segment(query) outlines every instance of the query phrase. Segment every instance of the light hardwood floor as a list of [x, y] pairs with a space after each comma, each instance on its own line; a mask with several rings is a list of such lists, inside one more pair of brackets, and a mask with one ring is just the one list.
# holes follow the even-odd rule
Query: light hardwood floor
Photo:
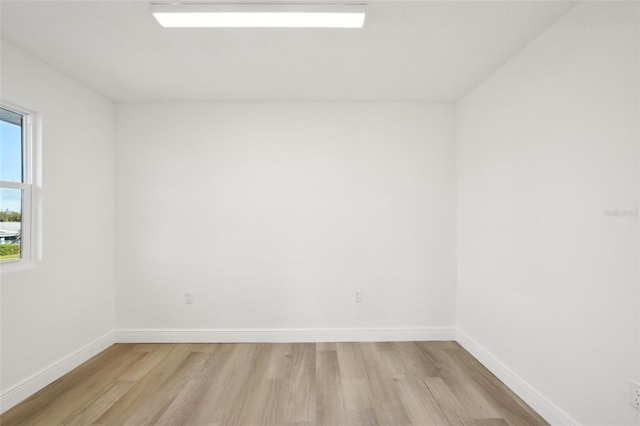
[[117, 344], [111, 347], [0, 416], [0, 425], [120, 425], [167, 424], [190, 425], [440, 425], [536, 425], [547, 423], [455, 342], [397, 342], [389, 343], [206, 344]]

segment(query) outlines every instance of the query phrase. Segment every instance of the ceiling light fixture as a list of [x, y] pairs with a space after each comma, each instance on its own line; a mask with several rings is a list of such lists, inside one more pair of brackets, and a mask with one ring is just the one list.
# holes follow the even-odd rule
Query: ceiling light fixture
[[363, 28], [365, 13], [364, 5], [334, 5], [330, 4], [322, 5], [298, 4], [151, 4], [152, 12], [157, 21], [164, 27], [200, 28], [205, 27], [238, 28]]

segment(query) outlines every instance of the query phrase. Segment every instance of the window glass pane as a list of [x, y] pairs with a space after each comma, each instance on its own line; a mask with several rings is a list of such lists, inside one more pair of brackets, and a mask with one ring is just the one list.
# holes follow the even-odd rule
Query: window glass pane
[[0, 261], [19, 259], [21, 256], [21, 237], [22, 225], [21, 221], [22, 213], [22, 190], [10, 188], [0, 188]]
[[12, 182], [23, 182], [23, 177], [22, 122], [22, 115], [0, 108], [0, 180]]

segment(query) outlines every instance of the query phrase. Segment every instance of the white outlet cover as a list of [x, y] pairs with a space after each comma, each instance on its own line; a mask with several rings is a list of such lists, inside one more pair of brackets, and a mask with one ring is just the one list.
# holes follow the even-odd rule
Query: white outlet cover
[[629, 404], [638, 410], [640, 410], [640, 387], [637, 383], [631, 382], [630, 384], [629, 397]]

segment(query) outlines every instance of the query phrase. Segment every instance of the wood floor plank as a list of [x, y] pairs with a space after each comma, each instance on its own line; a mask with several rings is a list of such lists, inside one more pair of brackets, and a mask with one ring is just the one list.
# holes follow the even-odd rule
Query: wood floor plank
[[436, 425], [516, 426], [546, 424], [545, 421], [466, 351], [455, 342], [378, 342], [368, 343], [123, 344], [114, 345], [0, 416], [2, 426], [27, 425], [179, 425], [246, 426], [283, 425], [287, 426]]
[[[139, 356], [131, 355], [131, 347], [124, 345], [114, 345], [60, 378], [19, 404], [1, 415], [2, 424], [21, 424], [25, 418], [32, 424], [37, 424], [39, 416], [47, 420], [47, 411], [59, 405], [65, 405], [66, 395], [73, 394], [68, 400], [73, 401], [73, 395], [83, 388], [93, 374], [100, 374], [100, 370], [108, 370], [110, 361], [119, 363], [128, 362], [127, 360], [135, 361]], [[56, 395], [56, 404], [52, 402], [51, 395]], [[110, 386], [105, 385], [103, 391]]]
[[193, 351], [196, 352], [216, 352], [222, 344], [220, 343], [200, 343], [198, 344], [193, 344]]
[[[189, 397], [193, 397], [194, 394], [202, 396], [201, 392], [195, 392], [198, 382], [192, 381], [193, 376], [201, 369], [204, 363], [208, 358], [208, 354], [204, 352], [195, 352], [189, 351], [189, 352], [166, 380], [159, 384], [152, 394], [147, 397], [143, 405], [150, 409], [137, 409], [135, 413], [124, 424], [130, 424], [134, 425], [143, 424], [156, 424], [161, 416], [173, 405], [180, 406], [188, 401], [179, 401], [174, 405], [175, 399], [186, 390]], [[193, 385], [188, 387], [189, 384]]]
[[422, 379], [433, 396], [436, 402], [449, 423], [452, 425], [463, 425], [471, 421], [473, 418], [466, 413], [465, 407], [461, 405], [455, 395], [445, 382], [439, 377], [431, 377]]
[[398, 378], [410, 376], [412, 375], [406, 363], [404, 358], [399, 351], [398, 347], [392, 343], [384, 349], [380, 351], [380, 356], [384, 361], [387, 367], [394, 378]]
[[175, 359], [180, 361], [166, 378], [158, 381], [153, 393], [146, 395], [144, 399], [139, 399], [135, 405], [135, 410], [121, 424], [128, 425], [156, 424], [161, 415], [168, 409], [174, 400], [182, 390], [182, 386], [191, 379], [191, 377], [203, 364], [208, 357], [206, 353], [200, 352], [192, 352], [189, 348], [185, 348], [186, 355], [182, 351], [176, 350], [173, 355]]
[[286, 386], [283, 393], [285, 403], [283, 419], [287, 422], [293, 423], [314, 421], [316, 410], [316, 345], [311, 343], [294, 345], [290, 353], [291, 357], [291, 361], [289, 371], [285, 382]]
[[384, 425], [391, 425], [400, 426], [412, 424], [406, 408], [400, 398], [396, 384], [397, 379], [385, 377], [373, 377], [369, 379], [368, 387], [369, 387], [375, 413], [379, 424]]
[[[244, 384], [237, 389], [235, 408], [228, 412], [228, 416], [223, 423], [238, 425], [245, 425], [249, 426], [257, 424], [272, 425], [283, 423], [284, 399], [280, 396], [283, 392], [283, 379], [277, 377], [284, 372], [276, 366], [281, 365], [280, 355], [287, 357], [282, 350], [283, 345], [277, 344], [256, 344], [255, 352], [248, 365], [248, 374], [245, 379]], [[275, 371], [277, 378], [271, 378]]]
[[467, 418], [497, 418], [499, 415], [490, 402], [486, 400], [465, 369], [454, 359], [449, 355], [463, 349], [452, 342], [436, 342], [432, 345], [423, 345], [427, 342], [421, 342], [417, 344], [420, 348], [424, 356], [433, 367], [438, 377], [441, 378], [455, 396], [459, 406], [464, 407], [465, 414]]
[[415, 342], [396, 342], [394, 345], [397, 353], [403, 361], [406, 369], [405, 374], [412, 375], [418, 377], [436, 377], [437, 373], [434, 366]]
[[31, 423], [37, 425], [64, 424], [68, 422], [80, 412], [88, 405], [92, 403], [104, 393], [108, 391], [114, 381], [118, 380], [120, 373], [138, 360], [140, 355], [135, 353], [127, 352], [125, 356], [117, 358], [121, 361], [111, 365], [111, 369], [104, 366], [97, 366], [91, 369], [91, 373], [83, 378], [74, 386], [59, 394], [57, 404], [51, 404], [38, 415], [32, 417]]
[[233, 380], [233, 373], [235, 366], [229, 362], [237, 347], [232, 344], [223, 344], [216, 347], [204, 369], [202, 375], [203, 384], [206, 389], [198, 405], [193, 410], [185, 423], [190, 425], [211, 424], [219, 425], [220, 423], [214, 420], [216, 404], [222, 391], [224, 390], [224, 380]]
[[367, 377], [367, 373], [360, 347], [357, 343], [337, 343], [336, 345], [341, 377], [345, 379], [352, 379], [365, 378]]
[[[500, 381], [467, 352], [461, 349], [447, 351], [447, 354], [459, 364], [461, 368], [465, 370], [470, 378], [469, 383], [473, 383], [487, 401], [489, 401], [500, 413], [502, 418], [504, 418], [509, 424], [526, 426], [546, 424], [546, 422], [522, 400], [514, 394]], [[511, 395], [511, 398], [505, 398], [504, 395]]]
[[410, 376], [407, 376], [396, 379], [396, 385], [400, 398], [410, 418], [413, 425], [449, 425], [449, 422], [426, 385], [420, 378]]
[[318, 342], [320, 343], [316, 343], [317, 350], [320, 351], [335, 351], [337, 350], [336, 343], [334, 342]]
[[164, 359], [175, 347], [175, 345], [135, 345], [131, 350], [145, 355], [136, 363], [122, 373], [119, 379], [126, 381], [139, 381], [144, 377]]
[[283, 424], [284, 420], [283, 397], [284, 389], [283, 379], [262, 379], [256, 382], [251, 382], [247, 389], [247, 393], [246, 402], [242, 411], [237, 418], [232, 424], [248, 426], [257, 425], [274, 426]]
[[71, 420], [63, 424], [70, 426], [75, 425], [80, 426], [92, 424], [112, 405], [126, 393], [133, 386], [135, 382], [129, 381], [117, 381], [108, 390], [95, 400], [89, 404], [83, 409], [72, 417]]
[[347, 418], [345, 402], [340, 375], [337, 351], [318, 351], [316, 357], [316, 421], [318, 426], [325, 425], [347, 425]]
[[133, 387], [121, 398], [112, 405], [96, 422], [97, 424], [118, 425], [123, 425], [130, 421], [131, 417], [140, 416], [142, 412], [147, 412], [145, 401], [153, 396], [155, 392], [162, 383], [167, 380], [186, 356], [188, 355], [188, 345], [183, 345], [169, 344], [164, 347], [158, 347], [158, 349], [163, 355], [160, 360], [154, 363], [153, 367], [149, 369], [146, 363], [143, 368], [147, 369], [147, 373], [139, 379]]
[[502, 418], [484, 418], [480, 419], [473, 419], [469, 424], [468, 422], [467, 426], [509, 426], [508, 422]]
[[177, 395], [155, 423], [158, 425], [185, 425], [191, 416], [193, 410], [200, 402], [207, 388], [207, 382], [203, 380], [192, 379], [186, 381]]
[[347, 424], [355, 426], [380, 425], [375, 411], [373, 399], [369, 387], [369, 383], [367, 379], [361, 379], [345, 378], [341, 380], [344, 394], [347, 419]]
[[499, 418], [500, 416], [499, 411], [485, 398], [484, 393], [478, 390], [475, 386], [467, 384], [462, 384], [460, 385], [454, 385], [449, 387], [461, 406], [465, 407], [465, 411], [469, 417], [476, 419], [493, 418]]
[[393, 342], [374, 342], [374, 344], [377, 350], [379, 351], [394, 350]]
[[383, 355], [383, 351], [380, 351], [375, 343], [359, 343], [360, 352], [362, 355], [362, 361], [364, 365], [367, 377], [370, 378], [393, 378], [395, 371], [387, 362]]
[[268, 353], [268, 358], [266, 364], [266, 371], [265, 378], [272, 379], [282, 379], [288, 377], [292, 362], [295, 345], [284, 343], [269, 345], [270, 350]]
[[460, 386], [469, 383], [470, 379], [468, 372], [459, 365], [459, 363], [450, 356], [451, 351], [464, 350], [460, 347], [449, 347], [442, 345], [443, 342], [434, 342], [434, 345], [424, 345], [428, 342], [418, 342], [417, 345], [422, 354], [424, 362], [428, 363], [433, 370], [433, 376], [441, 378], [449, 387]]
[[217, 422], [221, 424], [237, 424], [242, 418], [242, 411], [247, 407], [248, 382], [255, 369], [254, 360], [259, 347], [257, 344], [238, 344], [233, 346], [233, 350], [226, 359], [224, 364], [218, 374], [214, 377], [203, 399], [203, 403], [198, 407], [188, 422], [195, 424], [207, 424], [207, 422]]

